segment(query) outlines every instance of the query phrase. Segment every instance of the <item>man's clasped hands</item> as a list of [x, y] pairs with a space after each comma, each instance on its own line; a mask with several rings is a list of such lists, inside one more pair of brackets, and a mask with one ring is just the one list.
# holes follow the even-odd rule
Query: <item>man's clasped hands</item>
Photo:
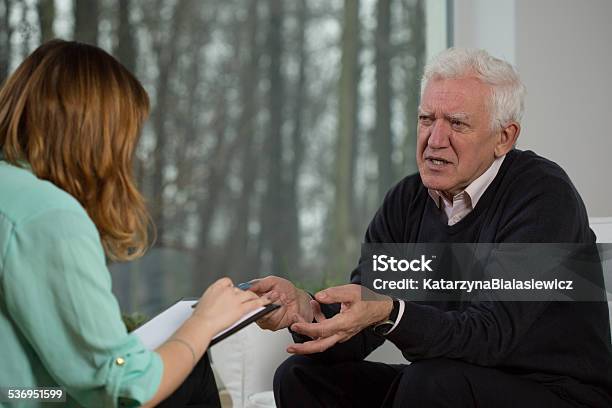
[[[249, 290], [260, 296], [265, 296], [273, 302], [282, 306], [278, 309], [262, 318], [256, 322], [261, 328], [274, 331], [286, 328], [313, 340], [292, 344], [287, 347], [287, 352], [294, 354], [309, 354], [323, 352], [338, 343], [343, 343], [364, 329], [388, 319], [394, 303], [390, 297], [377, 294], [360, 285], [350, 284], [328, 288], [318, 292], [312, 296], [304, 290], [298, 288], [289, 280], [275, 276], [270, 276], [252, 281]], [[321, 305], [336, 304], [340, 304], [340, 312], [330, 317], [326, 317], [321, 309]]]

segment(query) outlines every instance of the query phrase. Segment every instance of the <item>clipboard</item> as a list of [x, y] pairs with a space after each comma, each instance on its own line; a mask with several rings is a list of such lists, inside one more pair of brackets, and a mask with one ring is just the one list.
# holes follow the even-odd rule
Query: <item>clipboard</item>
[[261, 308], [256, 310], [244, 316], [231, 326], [214, 336], [209, 345], [212, 346], [228, 337], [242, 329], [267, 314], [281, 307], [277, 304], [269, 304]]
[[[192, 306], [199, 300], [196, 298], [183, 298], [178, 301], [154, 317], [132, 332], [136, 336], [141, 340], [145, 347], [151, 350], [155, 350], [170, 338], [183, 323], [192, 315], [193, 311]], [[209, 345], [209, 347], [223, 340], [265, 315], [280, 307], [278, 304], [269, 304], [243, 315], [238, 321], [226, 329], [214, 336]]]

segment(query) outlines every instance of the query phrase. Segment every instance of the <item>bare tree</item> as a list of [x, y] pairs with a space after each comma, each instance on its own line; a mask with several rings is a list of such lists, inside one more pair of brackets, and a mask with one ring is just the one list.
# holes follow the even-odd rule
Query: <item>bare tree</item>
[[332, 240], [331, 267], [330, 276], [341, 274], [345, 274], [352, 262], [352, 256], [356, 251], [357, 243], [353, 230], [355, 150], [357, 146], [358, 122], [357, 123], [358, 89], [360, 74], [358, 58], [360, 46], [359, 33], [359, 0], [345, 0], [343, 23], [341, 69], [339, 85], [338, 114], [338, 130], [335, 163], [335, 191], [331, 222], [333, 223]]
[[185, 21], [189, 14], [192, 2], [188, 0], [179, 0], [173, 8], [168, 36], [160, 34], [156, 36], [153, 48], [157, 60], [158, 72], [155, 85], [156, 103], [152, 113], [152, 119], [156, 142], [155, 149], [153, 155], [154, 168], [152, 174], [152, 218], [157, 227], [157, 244], [163, 246], [165, 238], [164, 202], [165, 174], [168, 153], [166, 147], [168, 140], [166, 122], [170, 108], [171, 92], [170, 82], [175, 66], [180, 47], [178, 43]]
[[[204, 158], [197, 154], [199, 146], [206, 137], [202, 129], [201, 112], [210, 108], [207, 102], [209, 96], [202, 93], [203, 72], [207, 62], [205, 54], [206, 47], [209, 43], [211, 23], [214, 18], [214, 14], [205, 16], [200, 13], [190, 20], [189, 32], [195, 37], [186, 46], [184, 53], [191, 56], [187, 61], [183, 73], [179, 74], [184, 78], [186, 92], [177, 95], [176, 112], [172, 115], [175, 129], [175, 144], [173, 162], [177, 172], [175, 183], [177, 192], [176, 196], [183, 196], [186, 203], [201, 202], [201, 189], [198, 188], [201, 181], [195, 172]], [[176, 241], [180, 247], [184, 244], [182, 233], [187, 227], [188, 217], [192, 211], [179, 203], [173, 203], [174, 215], [172, 219], [166, 220], [170, 226], [174, 227]]]
[[10, 16], [12, 9], [12, 0], [3, 0], [2, 5], [3, 12], [2, 17], [2, 24], [0, 24], [0, 81], [4, 81], [8, 77], [11, 55], [11, 41], [13, 29], [10, 23]]
[[131, 0], [118, 0], [119, 9], [118, 9], [117, 42], [114, 53], [126, 68], [132, 72], [136, 72], [136, 62], [137, 54], [135, 44], [135, 40], [132, 25], [130, 22], [131, 4]]
[[270, 83], [268, 97], [269, 128], [264, 147], [264, 154], [267, 162], [266, 177], [266, 193], [262, 207], [261, 222], [262, 233], [261, 240], [267, 254], [270, 258], [270, 273], [282, 276], [287, 259], [283, 251], [284, 244], [285, 216], [286, 189], [283, 165], [283, 153], [285, 144], [282, 133], [282, 129], [284, 118], [284, 93], [285, 89], [284, 80], [281, 70], [283, 50], [283, 25], [284, 13], [282, 0], [269, 0], [268, 4], [269, 10], [268, 30], [266, 44], [266, 49], [268, 56], [268, 79]]
[[38, 17], [39, 21], [40, 30], [41, 38], [41, 44], [55, 37], [53, 28], [53, 24], [55, 19], [55, 4], [54, 0], [39, 0], [37, 4]]
[[393, 145], [393, 137], [391, 127], [391, 111], [392, 91], [390, 82], [392, 49], [390, 41], [391, 25], [391, 0], [377, 0], [377, 19], [375, 49], [376, 55], [375, 59], [376, 77], [376, 126], [372, 143], [377, 155], [378, 179], [378, 197], [383, 197], [386, 192], [395, 180], [395, 175], [392, 157]]
[[94, 45], [98, 44], [99, 9], [98, 0], [74, 0], [74, 29], [73, 36], [75, 40]]
[[306, 84], [307, 78], [308, 56], [306, 50], [306, 41], [305, 37], [308, 19], [308, 8], [306, 0], [299, 0], [297, 10], [296, 47], [296, 61], [298, 65], [298, 72], [294, 88], [294, 93], [291, 98], [294, 102], [292, 115], [293, 125], [291, 136], [291, 148], [293, 155], [292, 159], [288, 165], [288, 179], [286, 184], [287, 192], [285, 251], [289, 268], [295, 269], [299, 268], [301, 257], [301, 237], [299, 213], [300, 194], [299, 186], [305, 152], [304, 134], [304, 118], [308, 101]]
[[237, 275], [237, 279], [247, 279], [253, 276], [257, 276], [259, 271], [259, 261], [258, 254], [252, 247], [253, 240], [250, 235], [249, 225], [254, 209], [255, 183], [259, 175], [260, 146], [258, 142], [256, 128], [257, 110], [257, 90], [260, 74], [260, 63], [261, 47], [258, 41], [259, 33], [259, 4], [258, 0], [251, 0], [249, 4], [248, 12], [241, 43], [247, 44], [240, 47], [244, 60], [240, 74], [240, 97], [242, 104], [240, 115], [238, 121], [238, 137], [243, 141], [239, 155], [239, 171], [241, 183], [240, 192], [234, 202], [232, 223], [225, 248], [228, 264], [227, 269]]
[[406, 134], [404, 138], [402, 150], [404, 154], [403, 167], [403, 171], [409, 174], [417, 171], [416, 162], [417, 112], [420, 96], [420, 78], [423, 72], [425, 61], [425, 23], [424, 0], [417, 0], [412, 4], [406, 1], [403, 2], [403, 6], [407, 15], [407, 26], [410, 27], [411, 33], [410, 40], [408, 44], [409, 54], [415, 63], [406, 65], [407, 80], [405, 82], [405, 116], [407, 123], [406, 129]]

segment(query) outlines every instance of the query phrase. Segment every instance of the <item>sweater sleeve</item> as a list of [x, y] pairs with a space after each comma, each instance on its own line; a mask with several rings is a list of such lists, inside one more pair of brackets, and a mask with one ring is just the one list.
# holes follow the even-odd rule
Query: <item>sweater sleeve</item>
[[[500, 364], [525, 337], [529, 330], [550, 305], [550, 302], [483, 302], [470, 304], [462, 310], [445, 311], [429, 305], [407, 302], [402, 321], [387, 338], [399, 347], [408, 360], [440, 357], [454, 358], [481, 365], [490, 366]], [[537, 243], [588, 242], [588, 221], [584, 205], [569, 180], [557, 177], [540, 178], [531, 184], [521, 186], [521, 191], [509, 192], [515, 194], [514, 205], [505, 209], [506, 213], [497, 231], [497, 243]]]

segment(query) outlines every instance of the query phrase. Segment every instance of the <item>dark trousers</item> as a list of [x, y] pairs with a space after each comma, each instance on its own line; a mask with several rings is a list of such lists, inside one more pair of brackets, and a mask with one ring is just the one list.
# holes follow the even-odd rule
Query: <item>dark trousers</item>
[[205, 354], [180, 387], [172, 394], [158, 405], [158, 407], [169, 408], [180, 407], [203, 408], [220, 408], [221, 406], [216, 384], [208, 356], [209, 355]]
[[478, 407], [565, 408], [574, 406], [561, 398], [541, 384], [494, 369], [443, 358], [418, 361], [408, 365], [391, 365], [366, 361], [326, 364], [307, 356], [292, 356], [277, 369], [274, 379], [274, 394], [278, 408], [353, 407], [391, 407], [395, 408], [406, 407], [417, 408], [440, 407], [466, 408]]

